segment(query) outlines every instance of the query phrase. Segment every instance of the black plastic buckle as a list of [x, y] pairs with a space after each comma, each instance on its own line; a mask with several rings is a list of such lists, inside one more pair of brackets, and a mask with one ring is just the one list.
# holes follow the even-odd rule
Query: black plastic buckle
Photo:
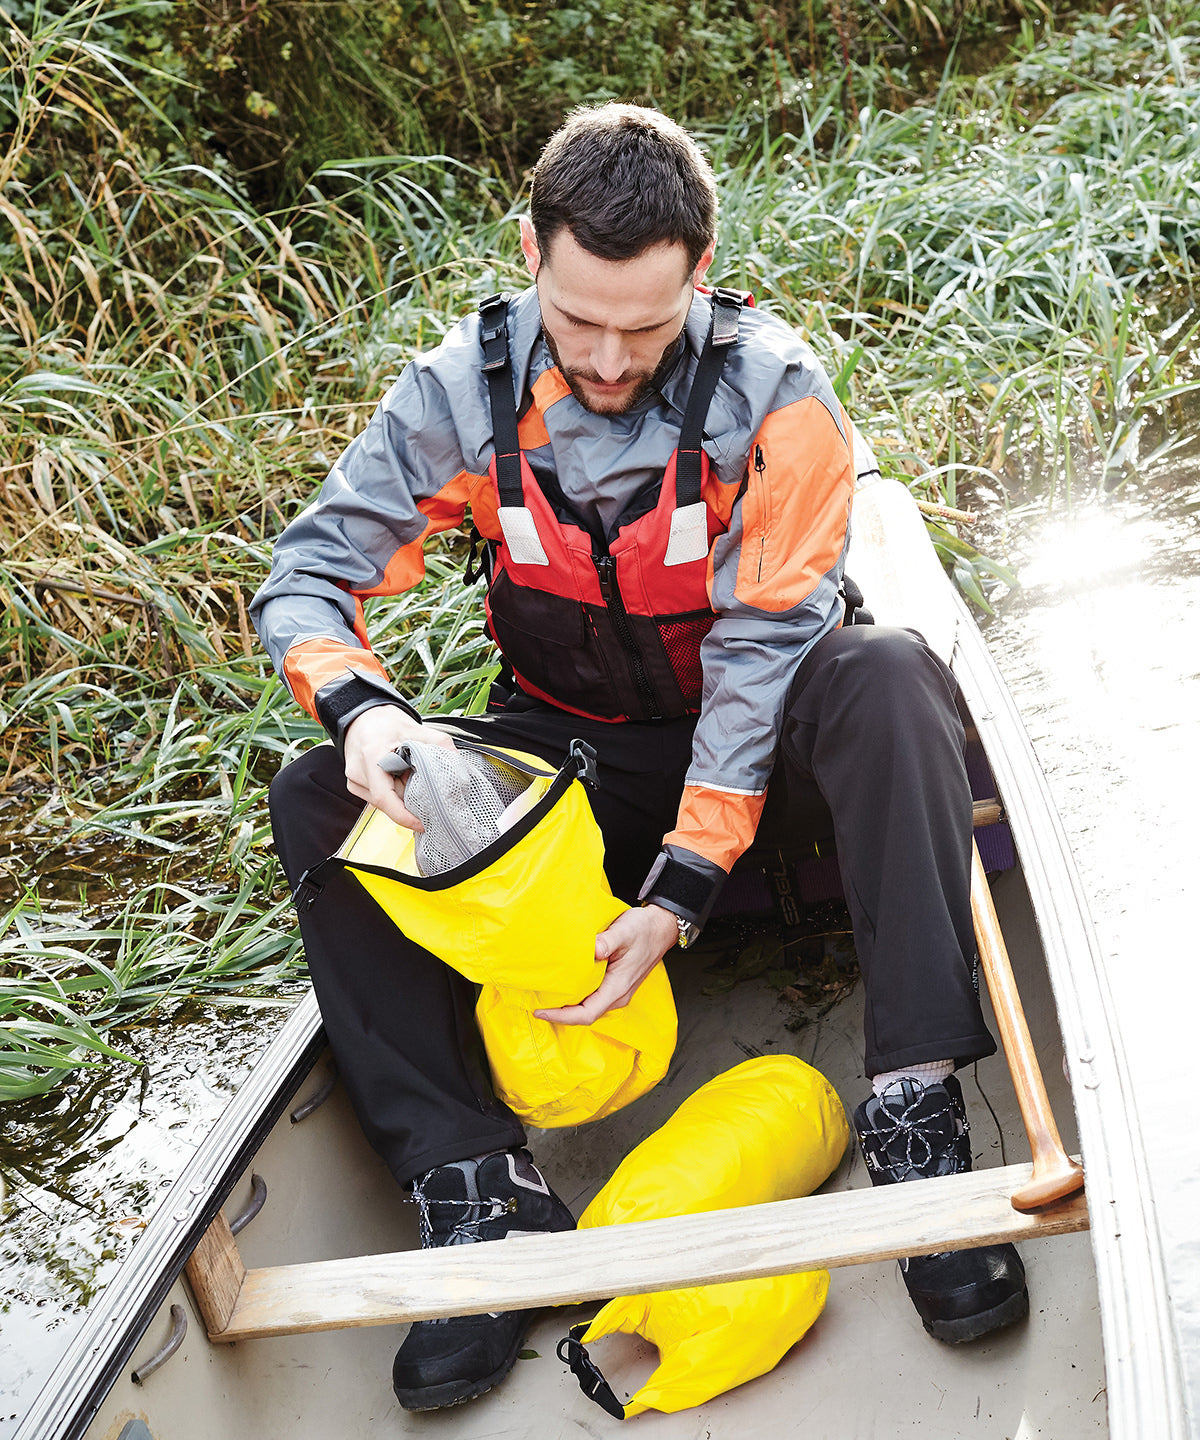
[[738, 326], [741, 309], [745, 303], [745, 297], [741, 292], [718, 286], [712, 291], [713, 309], [713, 321], [711, 341], [713, 346], [727, 346], [736, 342], [738, 335]]
[[575, 762], [577, 769], [577, 777], [589, 788], [594, 790], [598, 788], [598, 774], [596, 766], [596, 753], [593, 747], [577, 738], [572, 740], [569, 749], [569, 758]]
[[617, 1420], [625, 1418], [624, 1406], [617, 1398], [600, 1370], [591, 1360], [579, 1337], [586, 1332], [587, 1325], [581, 1325], [573, 1328], [558, 1344], [556, 1351], [559, 1359], [567, 1365], [578, 1381], [584, 1394]]
[[297, 913], [305, 913], [310, 910], [323, 891], [323, 885], [318, 882], [315, 877], [329, 862], [323, 861], [318, 865], [310, 868], [303, 873], [293, 893], [293, 900]]
[[490, 589], [493, 568], [492, 543], [488, 540], [473, 525], [468, 541], [468, 554], [463, 570], [463, 582], [467, 585], [474, 585], [481, 579], [485, 579]]
[[509, 359], [506, 322], [509, 297], [505, 292], [488, 297], [478, 305], [481, 322], [481, 344], [484, 360], [482, 368], [485, 373], [502, 369], [508, 365]]
[[845, 602], [845, 612], [844, 625], [873, 625], [875, 621], [872, 612], [866, 608], [863, 594], [860, 588], [849, 575], [843, 575], [842, 587], [839, 593]]

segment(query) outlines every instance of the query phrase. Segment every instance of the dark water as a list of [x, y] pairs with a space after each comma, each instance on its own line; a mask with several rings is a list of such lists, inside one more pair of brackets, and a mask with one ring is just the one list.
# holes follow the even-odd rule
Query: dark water
[[[987, 638], [1016, 697], [1061, 810], [1094, 912], [1122, 1025], [1176, 1296], [1182, 1343], [1195, 1380], [1200, 1337], [1198, 1310], [1200, 1167], [1189, 1085], [1200, 1010], [1200, 986], [1194, 977], [1200, 956], [1192, 913], [1200, 789], [1200, 477], [1178, 473], [1135, 497], [1077, 500], [1070, 514], [1038, 503], [1009, 516], [1009, 549], [1023, 572], [1024, 588], [1005, 599]], [[148, 1065], [136, 1074], [120, 1066], [91, 1088], [78, 1083], [60, 1097], [22, 1108], [24, 1123], [6, 1126], [0, 1160], [14, 1182], [0, 1239], [0, 1437], [9, 1435], [64, 1346], [85, 1302], [105, 1280], [283, 1016], [278, 1008], [197, 1014], [147, 1041]]]

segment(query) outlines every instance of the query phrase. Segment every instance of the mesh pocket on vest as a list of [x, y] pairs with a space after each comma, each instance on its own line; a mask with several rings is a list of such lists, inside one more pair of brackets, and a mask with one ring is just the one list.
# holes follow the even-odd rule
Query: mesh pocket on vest
[[714, 622], [715, 616], [709, 613], [691, 618], [658, 622], [659, 634], [670, 665], [685, 704], [689, 708], [698, 708], [701, 702], [703, 678], [700, 656], [700, 644]]

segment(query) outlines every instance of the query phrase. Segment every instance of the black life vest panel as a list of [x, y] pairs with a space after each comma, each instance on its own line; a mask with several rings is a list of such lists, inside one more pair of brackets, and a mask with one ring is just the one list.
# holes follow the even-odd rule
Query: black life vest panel
[[708, 407], [730, 347], [736, 342], [742, 295], [719, 288], [712, 293], [712, 322], [697, 366], [675, 449], [659, 481], [636, 498], [618, 524], [611, 543], [576, 514], [553, 478], [535, 474], [520, 446], [506, 327], [508, 296], [496, 295], [480, 304], [483, 367], [488, 383], [496, 453], [488, 469], [496, 493], [502, 537], [495, 545], [488, 570], [487, 627], [524, 691], [576, 714], [609, 721], [674, 719], [700, 710], [702, 691], [701, 643], [715, 620], [708, 595], [708, 560], [714, 537], [728, 526], [701, 498], [710, 465], [701, 443]]

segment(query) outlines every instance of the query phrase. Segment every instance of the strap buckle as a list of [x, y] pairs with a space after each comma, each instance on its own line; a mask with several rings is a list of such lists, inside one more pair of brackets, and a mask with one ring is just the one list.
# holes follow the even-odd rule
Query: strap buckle
[[488, 540], [473, 525], [468, 540], [468, 549], [467, 558], [463, 568], [463, 584], [472, 585], [485, 578], [490, 589], [494, 562], [492, 542]]
[[572, 739], [569, 749], [569, 758], [575, 763], [577, 770], [577, 777], [588, 788], [595, 790], [599, 783], [596, 765], [596, 750], [581, 739]]
[[506, 321], [509, 298], [508, 293], [498, 293], [483, 300], [478, 306], [481, 322], [480, 340], [484, 358], [482, 368], [484, 373], [504, 369], [509, 364], [509, 358]]
[[614, 1418], [624, 1419], [625, 1413], [624, 1407], [615, 1395], [603, 1374], [591, 1359], [580, 1338], [586, 1331], [588, 1325], [584, 1324], [572, 1328], [556, 1347], [558, 1358], [567, 1365], [578, 1381], [584, 1394]]
[[713, 314], [711, 341], [712, 346], [727, 346], [736, 343], [738, 336], [738, 327], [740, 311], [746, 302], [746, 296], [741, 292], [723, 287], [715, 287], [712, 292]]
[[297, 913], [305, 913], [311, 909], [325, 888], [316, 877], [324, 873], [329, 862], [326, 860], [306, 870], [301, 876], [292, 896]]

